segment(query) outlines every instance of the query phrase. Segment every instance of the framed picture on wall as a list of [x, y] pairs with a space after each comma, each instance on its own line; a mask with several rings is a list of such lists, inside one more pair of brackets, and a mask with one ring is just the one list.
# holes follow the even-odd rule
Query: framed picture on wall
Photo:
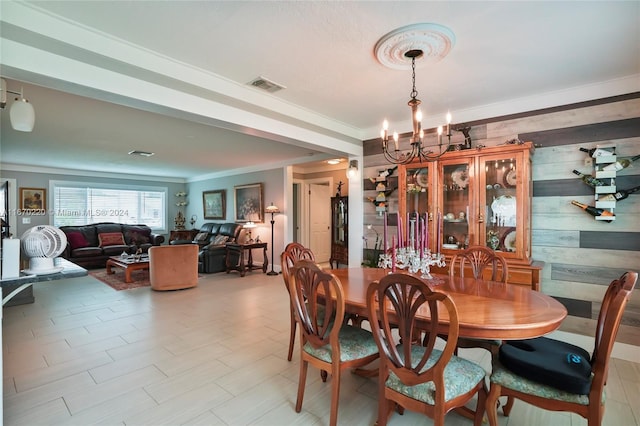
[[33, 212], [37, 211], [41, 212], [46, 210], [46, 188], [20, 188], [19, 193], [19, 200], [20, 210], [25, 210]]
[[203, 192], [203, 211], [205, 219], [211, 219], [226, 220], [226, 190], [212, 190]]
[[235, 222], [263, 222], [263, 214], [264, 210], [262, 193], [263, 193], [262, 183], [258, 183], [254, 184], [244, 185], [234, 187], [235, 197]]

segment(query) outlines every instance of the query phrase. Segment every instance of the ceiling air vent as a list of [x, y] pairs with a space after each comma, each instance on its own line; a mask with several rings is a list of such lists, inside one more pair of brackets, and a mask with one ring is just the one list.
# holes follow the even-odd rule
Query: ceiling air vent
[[127, 153], [130, 155], [134, 155], [148, 157], [152, 156], [156, 153], [150, 152], [141, 151], [137, 150], [134, 150]]
[[279, 84], [267, 79], [263, 77], [258, 77], [248, 83], [250, 85], [259, 88], [268, 92], [273, 93], [286, 88], [285, 86]]

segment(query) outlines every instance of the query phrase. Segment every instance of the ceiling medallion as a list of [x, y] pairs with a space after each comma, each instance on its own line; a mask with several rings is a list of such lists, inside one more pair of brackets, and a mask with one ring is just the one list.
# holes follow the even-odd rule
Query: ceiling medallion
[[429, 23], [419, 23], [402, 27], [392, 31], [383, 36], [376, 44], [374, 51], [377, 60], [383, 65], [389, 68], [401, 70], [410, 69], [412, 65], [411, 58], [407, 58], [405, 53], [411, 50], [419, 50], [424, 53], [419, 65], [423, 65], [428, 62], [436, 62], [446, 57], [453, 47], [455, 43], [455, 34], [448, 28], [439, 24]]

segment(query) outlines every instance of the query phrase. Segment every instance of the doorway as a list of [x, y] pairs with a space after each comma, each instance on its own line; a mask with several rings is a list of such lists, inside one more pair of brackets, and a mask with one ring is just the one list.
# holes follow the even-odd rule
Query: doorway
[[331, 199], [333, 187], [333, 177], [294, 181], [293, 187], [294, 211], [294, 235], [296, 241], [312, 250], [318, 263], [328, 263], [331, 255]]

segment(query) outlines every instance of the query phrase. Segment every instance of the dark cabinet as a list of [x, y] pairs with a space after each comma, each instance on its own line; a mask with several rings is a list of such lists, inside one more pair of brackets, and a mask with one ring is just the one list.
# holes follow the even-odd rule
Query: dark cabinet
[[334, 261], [336, 269], [340, 263], [348, 266], [348, 197], [331, 197], [331, 212], [332, 216], [331, 225], [331, 252], [330, 263], [333, 268]]

